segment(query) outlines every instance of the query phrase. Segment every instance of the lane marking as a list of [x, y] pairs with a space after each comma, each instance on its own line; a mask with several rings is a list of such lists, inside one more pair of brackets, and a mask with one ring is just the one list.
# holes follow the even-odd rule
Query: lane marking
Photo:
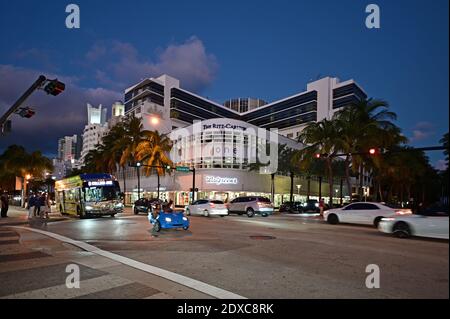
[[176, 283], [198, 291], [219, 299], [247, 299], [247, 298], [220, 288], [208, 284], [164, 269], [143, 263], [129, 258], [100, 249], [92, 245], [57, 234], [37, 229], [34, 229], [21, 226], [10, 226], [13, 228], [21, 229], [42, 234], [66, 243], [71, 244], [89, 252], [105, 257], [123, 264], [143, 271], [169, 280]]

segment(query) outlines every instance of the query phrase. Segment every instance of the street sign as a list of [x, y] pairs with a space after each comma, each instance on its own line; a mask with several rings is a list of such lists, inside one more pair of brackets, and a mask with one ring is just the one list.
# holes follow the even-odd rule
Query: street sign
[[181, 172], [190, 172], [190, 168], [188, 167], [177, 166], [176, 169], [176, 171]]

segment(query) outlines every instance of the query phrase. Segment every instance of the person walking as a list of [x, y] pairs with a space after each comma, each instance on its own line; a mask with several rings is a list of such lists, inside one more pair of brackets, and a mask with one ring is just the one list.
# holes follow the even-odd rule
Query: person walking
[[320, 216], [323, 217], [323, 214], [325, 206], [325, 202], [324, 198], [321, 198], [319, 202]]
[[0, 198], [1, 202], [1, 217], [4, 218], [8, 217], [7, 214], [9, 207], [8, 197], [8, 193], [5, 191], [4, 191]]
[[38, 216], [41, 218], [48, 218], [48, 200], [46, 194], [47, 193], [41, 193], [41, 194], [38, 199], [38, 207], [39, 205]]
[[33, 193], [29, 196], [27, 204], [28, 212], [28, 219], [32, 219], [34, 217], [34, 213], [36, 202], [36, 195]]

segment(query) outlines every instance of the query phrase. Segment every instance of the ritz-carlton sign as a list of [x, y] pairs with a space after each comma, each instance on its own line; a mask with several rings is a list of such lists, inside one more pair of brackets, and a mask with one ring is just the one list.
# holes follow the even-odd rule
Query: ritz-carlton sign
[[237, 185], [239, 181], [238, 182], [238, 178], [232, 177], [227, 177], [213, 176], [207, 175], [206, 177], [205, 175], [205, 180], [206, 184], [213, 184], [218, 186], [223, 185]]
[[214, 129], [220, 129], [237, 130], [246, 131], [247, 129], [246, 127], [234, 124], [229, 123], [223, 124], [218, 124], [214, 123], [216, 124], [204, 124], [203, 126], [203, 130]]

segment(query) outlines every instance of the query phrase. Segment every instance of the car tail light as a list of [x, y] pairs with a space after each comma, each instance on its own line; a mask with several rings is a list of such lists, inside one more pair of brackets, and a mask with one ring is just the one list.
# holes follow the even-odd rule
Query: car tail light
[[400, 215], [407, 215], [412, 214], [412, 213], [411, 209], [396, 209], [395, 212], [395, 214]]
[[210, 203], [210, 206], [211, 208], [215, 208], [215, 204], [214, 203]]

